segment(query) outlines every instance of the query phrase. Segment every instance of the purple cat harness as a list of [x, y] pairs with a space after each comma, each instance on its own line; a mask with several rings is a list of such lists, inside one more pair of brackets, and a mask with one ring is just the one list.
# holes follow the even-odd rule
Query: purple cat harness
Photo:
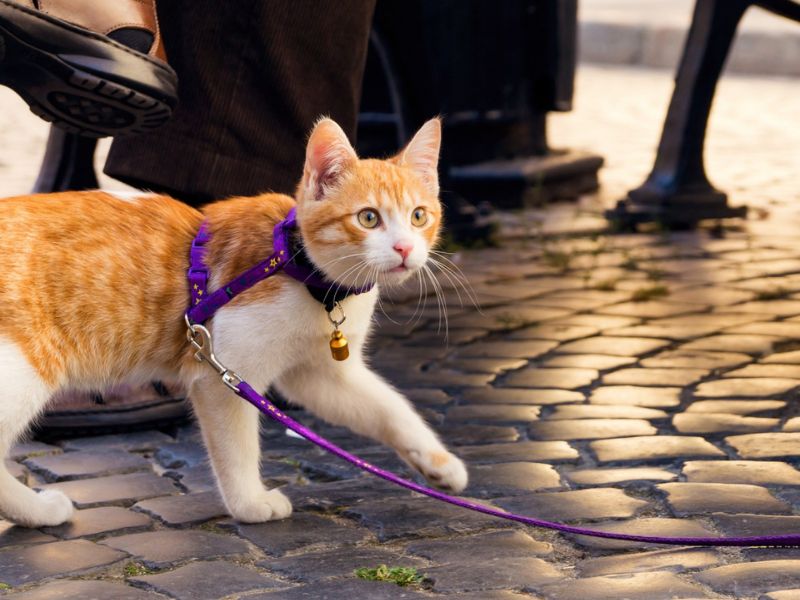
[[[334, 284], [325, 280], [310, 264], [297, 263], [293, 259], [291, 237], [296, 229], [295, 209], [292, 209], [286, 219], [277, 224], [274, 231], [273, 255], [240, 275], [211, 294], [207, 292], [209, 272], [204, 262], [206, 246], [210, 238], [206, 222], [201, 228], [192, 245], [188, 275], [191, 305], [186, 315], [187, 338], [195, 350], [195, 357], [198, 362], [206, 362], [215, 369], [225, 385], [264, 414], [328, 452], [376, 476], [410, 490], [462, 508], [531, 526], [584, 536], [644, 543], [696, 546], [745, 546], [800, 547], [800, 533], [763, 536], [724, 537], [671, 537], [627, 534], [597, 530], [547, 521], [513, 513], [458, 497], [421, 485], [373, 465], [363, 460], [316, 434], [281, 411], [267, 398], [261, 395], [233, 371], [224, 366], [214, 354], [210, 332], [202, 324], [234, 297], [259, 282], [281, 271], [307, 286], [310, 293], [328, 307], [332, 305], [327, 297], [335, 288]], [[372, 287], [346, 290], [334, 299], [334, 303], [350, 294], [362, 293]]]

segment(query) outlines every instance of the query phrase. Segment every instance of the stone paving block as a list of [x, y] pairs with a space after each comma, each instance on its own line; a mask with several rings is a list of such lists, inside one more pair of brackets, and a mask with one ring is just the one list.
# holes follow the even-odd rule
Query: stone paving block
[[732, 367], [748, 363], [753, 359], [744, 353], [692, 351], [682, 350], [666, 351], [642, 360], [641, 364], [648, 368], [678, 368], [719, 369]]
[[375, 501], [363, 502], [343, 511], [342, 515], [354, 520], [359, 524], [370, 529], [381, 542], [397, 539], [431, 536], [439, 536], [456, 533], [475, 532], [491, 528], [510, 527], [510, 522], [433, 500], [428, 498], [398, 499], [391, 498]]
[[519, 340], [515, 341], [499, 341], [483, 342], [479, 341], [458, 350], [457, 355], [461, 357], [532, 359], [547, 353], [558, 345], [556, 341], [536, 340]]
[[452, 407], [446, 411], [446, 419], [450, 421], [470, 421], [505, 422], [526, 422], [538, 420], [541, 408], [537, 406], [505, 405], [498, 404], [493, 404], [489, 405], [469, 405]]
[[633, 325], [640, 322], [639, 318], [606, 315], [586, 314], [580, 314], [558, 319], [551, 322], [551, 324], [560, 324], [575, 325], [593, 327], [601, 331], [605, 331], [609, 330]]
[[481, 373], [465, 373], [460, 370], [441, 368], [420, 372], [403, 371], [399, 373], [388, 373], [383, 370], [380, 371], [391, 381], [401, 387], [405, 385], [411, 385], [422, 388], [427, 387], [435, 388], [450, 387], [456, 388], [461, 387], [482, 387], [488, 385], [495, 379], [496, 375]]
[[589, 445], [601, 463], [624, 461], [653, 461], [680, 458], [726, 456], [723, 452], [701, 437], [657, 435], [593, 441]]
[[439, 597], [460, 600], [530, 600], [534, 597], [529, 594], [518, 593], [502, 590], [487, 590], [478, 592], [455, 592], [451, 594], [440, 595]]
[[445, 362], [443, 366], [468, 373], [500, 374], [507, 371], [519, 369], [525, 366], [528, 361], [524, 359], [502, 358], [464, 358], [460, 359], [452, 359]]
[[794, 417], [794, 418], [787, 420], [782, 429], [785, 432], [800, 432], [800, 417]]
[[55, 527], [48, 527], [44, 530], [63, 539], [72, 539], [93, 536], [98, 536], [102, 534], [128, 532], [151, 528], [152, 522], [148, 516], [118, 507], [101, 507], [97, 508], [76, 511], [72, 520], [65, 524]]
[[633, 364], [637, 361], [637, 357], [622, 357], [598, 354], [564, 354], [562, 355], [556, 355], [549, 359], [543, 362], [541, 366], [551, 368], [561, 368], [566, 367], [592, 369], [601, 371], [618, 368], [624, 366]]
[[34, 441], [27, 441], [18, 443], [12, 447], [8, 454], [7, 458], [13, 460], [21, 460], [33, 456], [41, 456], [61, 453], [62, 449], [58, 447], [40, 442]]
[[589, 402], [593, 404], [612, 405], [628, 405], [658, 408], [666, 408], [678, 406], [680, 401], [681, 388], [654, 388], [624, 385], [626, 386], [605, 386], [597, 388], [590, 395]]
[[779, 317], [788, 317], [800, 315], [800, 301], [794, 300], [787, 300], [775, 299], [777, 300], [759, 301], [755, 301], [738, 304], [728, 309], [719, 309], [739, 313], [752, 313], [773, 315]]
[[[758, 315], [714, 314], [704, 314], [698, 315], [688, 315], [651, 320], [647, 324], [643, 325], [622, 327], [608, 330], [607, 333], [612, 335], [663, 338], [674, 340], [690, 340], [707, 336], [728, 327], [759, 320]], [[710, 347], [691, 347], [683, 346], [680, 350], [704, 350], [749, 353], [716, 343], [712, 343]]]
[[[591, 524], [591, 529], [602, 531], [638, 535], [654, 536], [699, 537], [718, 537], [719, 534], [704, 527], [701, 523], [685, 518], [680, 519], [653, 517], [622, 521], [613, 521]], [[659, 546], [650, 543], [621, 540], [615, 540], [576, 535], [569, 536], [575, 543], [589, 548], [602, 549], [632, 549], [636, 548], [651, 549]]]
[[297, 550], [329, 549], [334, 547], [349, 546], [362, 542], [370, 537], [367, 531], [332, 519], [301, 511], [296, 511], [287, 519], [255, 524], [247, 524], [230, 521], [222, 522], [221, 526], [235, 530], [239, 535], [249, 540], [268, 554], [274, 556], [282, 556], [289, 552]]
[[214, 600], [238, 593], [279, 588], [284, 588], [286, 584], [267, 577], [253, 570], [226, 561], [212, 561], [210, 562], [193, 562], [172, 571], [136, 577], [129, 579], [134, 583], [181, 600]]
[[745, 367], [724, 373], [724, 377], [732, 377], [745, 378], [750, 377], [783, 378], [800, 380], [800, 365], [770, 364], [750, 364]]
[[494, 499], [493, 503], [513, 512], [547, 520], [562, 521], [577, 521], [589, 519], [630, 518], [646, 507], [650, 503], [626, 495], [622, 490], [609, 488], [600, 488], [559, 492], [549, 492]]
[[702, 589], [698, 586], [687, 583], [673, 573], [664, 571], [653, 571], [648, 573], [639, 573], [593, 577], [560, 583], [548, 586], [541, 590], [545, 597], [560, 600], [567, 598], [586, 600], [618, 600], [622, 598], [629, 600], [652, 600], [656, 598], [668, 598], [672, 599], [685, 598], [701, 598], [706, 597]]
[[14, 600], [160, 600], [164, 598], [157, 594], [122, 584], [105, 581], [87, 580], [77, 580], [75, 581], [58, 581], [46, 584], [25, 592], [13, 595]]
[[533, 389], [529, 390], [497, 388], [486, 388], [484, 389], [467, 389], [462, 392], [461, 396], [465, 402], [480, 404], [488, 403], [509, 404], [545, 405], [580, 402], [584, 402], [584, 395], [578, 392], [558, 389]]
[[[335, 580], [304, 585], [261, 594], [248, 595], [246, 600], [352, 600], [356, 599], [383, 600], [415, 600], [431, 597], [410, 589], [399, 587], [391, 583], [370, 581], [352, 578], [345, 580]], [[488, 596], [483, 600], [492, 600]]]
[[680, 348], [687, 350], [727, 351], [755, 355], [767, 354], [771, 352], [776, 344], [785, 338], [773, 336], [761, 335], [729, 334], [722, 334], [694, 340], [685, 344]]
[[658, 571], [666, 571], [681, 572], [691, 569], [697, 569], [715, 566], [722, 562], [720, 555], [714, 550], [699, 548], [671, 549], [650, 551], [632, 554], [628, 553], [588, 559], [579, 563], [578, 568], [582, 577], [592, 577], [604, 575]]
[[626, 302], [602, 308], [600, 312], [607, 314], [638, 317], [645, 318], [663, 318], [692, 313], [700, 312], [706, 309], [707, 305], [692, 303], [685, 303], [677, 301], [668, 302], [653, 300], [652, 301], [632, 302]]
[[442, 406], [450, 403], [452, 399], [447, 393], [442, 390], [438, 390], [427, 388], [403, 388], [403, 393], [412, 403], [433, 406]]
[[659, 484], [656, 487], [667, 494], [667, 502], [676, 516], [683, 516], [713, 512], [733, 513], [782, 514], [791, 513], [791, 506], [773, 497], [766, 488], [755, 485], [718, 483], [694, 483], [675, 482]]
[[144, 512], [173, 527], [184, 527], [205, 522], [214, 518], [227, 515], [227, 511], [217, 491], [210, 491], [191, 494], [161, 497], [141, 501], [134, 505], [134, 509]]
[[575, 461], [579, 458], [578, 452], [564, 441], [543, 442], [539, 441], [521, 441], [516, 443], [496, 444], [481, 446], [466, 446], [458, 448], [458, 454], [466, 461], [472, 463], [491, 463], [515, 461], [548, 461], [552, 462]]
[[514, 427], [508, 426], [497, 426], [470, 424], [446, 424], [448, 425], [436, 427], [437, 432], [446, 444], [460, 445], [483, 444], [493, 444], [499, 442], [513, 442], [519, 439], [519, 433]]
[[800, 456], [800, 433], [789, 433], [779, 432], [777, 433], [770, 433], [748, 434], [728, 437], [724, 440], [734, 448], [741, 458], [771, 458]]
[[132, 473], [84, 480], [69, 481], [42, 486], [43, 489], [57, 489], [65, 493], [74, 503], [79, 508], [90, 508], [103, 504], [131, 505], [138, 500], [177, 493], [177, 489], [170, 478], [160, 477], [151, 472]]
[[210, 465], [196, 465], [198, 466], [168, 471], [163, 475], [174, 479], [179, 482], [180, 486], [184, 488], [191, 493], [203, 492], [216, 490], [217, 486], [215, 478], [211, 469]]
[[550, 465], [530, 462], [512, 462], [489, 465], [474, 465], [469, 467], [470, 483], [466, 493], [470, 495], [483, 497], [505, 495], [561, 487], [560, 478], [557, 471]]
[[549, 414], [543, 415], [543, 419], [550, 420], [593, 419], [605, 418], [610, 419], [645, 419], [650, 420], [667, 418], [668, 414], [662, 410], [630, 405], [590, 405], [568, 405], [556, 406]]
[[183, 467], [191, 467], [208, 462], [208, 455], [204, 446], [198, 441], [183, 441], [171, 444], [166, 444], [158, 448], [155, 453], [155, 458], [163, 467], [172, 469]]
[[150, 470], [150, 463], [140, 456], [117, 449], [112, 449], [101, 451], [82, 451], [33, 457], [26, 459], [25, 463], [27, 467], [41, 476], [48, 482], [74, 480], [100, 475], [109, 475], [144, 470]]
[[504, 384], [510, 387], [541, 388], [550, 388], [574, 390], [590, 385], [599, 375], [598, 371], [591, 369], [565, 368], [529, 368], [524, 370], [511, 373], [505, 377]]
[[695, 579], [719, 592], [734, 594], [738, 597], [744, 597], [765, 592], [800, 586], [800, 560], [771, 560], [725, 565], [703, 571], [694, 575]]
[[575, 420], [551, 420], [532, 423], [528, 427], [530, 438], [537, 440], [573, 440], [615, 438], [626, 436], [634, 436], [657, 435], [657, 430], [648, 421], [636, 419], [579, 419]]
[[153, 451], [163, 445], [176, 441], [171, 437], [156, 430], [148, 430], [139, 432], [123, 433], [110, 435], [71, 439], [61, 442], [62, 447], [67, 451], [88, 450], [101, 450], [118, 449], [133, 452]]
[[[736, 514], [714, 513], [709, 516], [716, 528], [726, 535], [737, 536], [751, 536], [770, 535], [800, 532], [800, 516], [769, 515], [757, 514]], [[788, 552], [784, 549], [779, 552]]]
[[666, 386], [686, 386], [696, 382], [708, 375], [709, 371], [704, 369], [678, 368], [680, 369], [666, 368], [631, 368], [615, 371], [604, 376], [602, 382], [608, 385]]
[[738, 326], [725, 330], [725, 333], [738, 334], [745, 334], [768, 335], [777, 337], [794, 339], [800, 336], [800, 323], [785, 321], [770, 321], [762, 322], [760, 321]]
[[243, 540], [227, 535], [222, 535], [200, 530], [181, 530], [175, 531], [164, 530], [131, 534], [105, 539], [101, 544], [123, 551], [135, 557], [150, 568], [161, 568], [186, 560], [203, 560], [222, 557], [243, 555], [248, 553], [248, 546]]
[[744, 400], [715, 400], [695, 401], [686, 408], [688, 413], [711, 413], [747, 415], [782, 409], [786, 406], [786, 402], [781, 400], [757, 400], [748, 399]]
[[436, 565], [449, 564], [473, 564], [477, 561], [501, 559], [516, 557], [543, 556], [549, 556], [553, 554], [552, 544], [535, 540], [527, 533], [519, 530], [513, 530], [461, 536], [444, 540], [428, 540], [411, 543], [407, 548], [408, 553], [433, 561]]
[[724, 287], [718, 285], [714, 286], [704, 286], [685, 289], [672, 292], [667, 299], [668, 302], [674, 300], [682, 302], [708, 304], [714, 306], [722, 306], [739, 303], [750, 300], [754, 297], [754, 293]]
[[615, 336], [598, 336], [564, 344], [557, 349], [557, 353], [588, 354], [606, 354], [616, 356], [640, 356], [654, 351], [669, 345], [670, 341], [661, 339]]
[[777, 364], [800, 365], [800, 350], [796, 350], [792, 351], [775, 353], [761, 359], [761, 362], [767, 364]]
[[682, 472], [688, 482], [701, 483], [735, 483], [765, 485], [800, 485], [800, 471], [783, 462], [771, 461], [741, 461], [729, 460], [727, 461], [688, 461], [684, 464]]
[[747, 433], [767, 431], [778, 427], [780, 420], [775, 418], [748, 417], [739, 415], [704, 413], [698, 412], [694, 413], [685, 413], [674, 415], [672, 423], [676, 430], [681, 433]]
[[416, 567], [421, 573], [425, 572], [425, 562], [418, 558], [402, 555], [396, 552], [379, 548], [365, 548], [356, 548], [343, 552], [339, 550], [307, 553], [283, 558], [271, 558], [258, 562], [257, 566], [290, 579], [305, 582], [314, 582], [335, 577], [353, 577], [354, 570], [362, 567], [375, 568], [382, 564], [392, 567]]
[[800, 380], [781, 378], [731, 378], [701, 383], [694, 392], [695, 397], [715, 398], [748, 397], [757, 398], [784, 394], [800, 385]]
[[671, 481], [677, 478], [677, 474], [662, 468], [650, 467], [635, 467], [629, 468], [584, 469], [566, 472], [565, 477], [575, 484], [592, 486], [618, 484], [618, 483], [644, 481]]
[[433, 589], [440, 592], [455, 592], [510, 588], [522, 589], [528, 591], [538, 591], [544, 585], [563, 579], [563, 575], [551, 564], [539, 558], [523, 557], [513, 557], [496, 560], [486, 561], [469, 564], [453, 564], [425, 569], [426, 576], [433, 581]]
[[282, 490], [292, 501], [295, 511], [308, 510], [337, 511], [343, 507], [356, 505], [365, 502], [390, 498], [412, 498], [412, 493], [405, 489], [373, 477], [369, 479], [365, 476], [360, 478], [350, 480], [314, 483], [302, 486], [288, 486]]
[[596, 327], [561, 324], [539, 324], [515, 331], [508, 335], [508, 339], [540, 339], [558, 341], [564, 342], [596, 335], [599, 331]]
[[73, 574], [93, 570], [113, 563], [126, 557], [125, 553], [84, 540], [74, 540], [39, 544], [18, 549], [12, 548], [0, 551], [0, 581], [13, 586], [25, 585], [53, 577], [63, 577]]
[[0, 519], [0, 549], [12, 546], [25, 545], [30, 545], [40, 543], [58, 541], [55, 537], [45, 534], [38, 530], [21, 527]]

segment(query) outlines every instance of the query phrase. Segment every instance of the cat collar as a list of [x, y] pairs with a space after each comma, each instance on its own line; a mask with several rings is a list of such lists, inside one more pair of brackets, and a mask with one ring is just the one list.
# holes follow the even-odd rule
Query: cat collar
[[[205, 261], [208, 243], [211, 238], [207, 221], [203, 222], [191, 245], [190, 256], [190, 267], [187, 273], [191, 299], [186, 321], [191, 323], [202, 324], [236, 296], [263, 280], [281, 271], [303, 284], [312, 296], [324, 306], [334, 327], [331, 343], [331, 351], [336, 360], [347, 358], [346, 341], [338, 328], [344, 320], [344, 314], [339, 303], [350, 295], [363, 293], [372, 289], [373, 283], [359, 288], [347, 288], [326, 280], [305, 254], [299, 241], [296, 213], [294, 206], [285, 218], [276, 225], [273, 231], [273, 253], [267, 258], [236, 277], [212, 293], [208, 294], [209, 269]], [[333, 318], [333, 312], [337, 307], [341, 312], [340, 319]]]

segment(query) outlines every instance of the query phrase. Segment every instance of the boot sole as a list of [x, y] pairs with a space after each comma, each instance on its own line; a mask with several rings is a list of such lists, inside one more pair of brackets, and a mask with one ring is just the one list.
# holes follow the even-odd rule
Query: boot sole
[[138, 134], [153, 130], [168, 121], [177, 102], [177, 76], [167, 65], [115, 42], [109, 38], [4, 0], [0, 0], [0, 84], [10, 87], [24, 99], [33, 113], [56, 126], [72, 133], [94, 138]]

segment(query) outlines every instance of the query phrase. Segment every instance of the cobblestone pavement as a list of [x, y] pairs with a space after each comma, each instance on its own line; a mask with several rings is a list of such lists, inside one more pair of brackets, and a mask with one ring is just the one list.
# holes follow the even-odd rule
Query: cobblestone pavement
[[[800, 232], [794, 206], [800, 195], [795, 175], [798, 120], [788, 122], [785, 106], [763, 115], [753, 103], [798, 91], [798, 83], [761, 80], [731, 82], [743, 93], [715, 118], [732, 125], [736, 115], [756, 115], [748, 145], [735, 146], [746, 137], [734, 127], [712, 142], [712, 170], [718, 183], [759, 210], [748, 223], [695, 233], [605, 234], [594, 210], [640, 179], [663, 113], [652, 101], [657, 89], [669, 93], [665, 76], [587, 68], [580, 82], [583, 90], [630, 90], [617, 109], [604, 112], [580, 95], [577, 113], [554, 120], [555, 139], [566, 145], [593, 147], [609, 157], [605, 191], [583, 202], [505, 218], [506, 241], [498, 248], [459, 252], [452, 257], [469, 279], [478, 310], [442, 276], [449, 316], [446, 342], [433, 299], [418, 313], [414, 289], [387, 301], [372, 351], [374, 365], [407, 394], [470, 468], [472, 482], [465, 495], [533, 516], [624, 532], [666, 535], [740, 535], [800, 531], [800, 414], [796, 397], [800, 382]], [[105, 598], [144, 599], [457, 598], [467, 600], [669, 598], [800, 598], [800, 550], [672, 548], [583, 538], [524, 528], [443, 505], [371, 478], [265, 422], [263, 476], [291, 495], [296, 511], [290, 520], [258, 525], [240, 525], [224, 516], [195, 427], [17, 446], [10, 459], [14, 474], [31, 485], [64, 489], [80, 509], [73, 525], [35, 531], [0, 525], [0, 595], [21, 600]], [[297, 418], [379, 466], [407, 472], [389, 450], [298, 413]], [[354, 578], [353, 569], [381, 565], [415, 567], [427, 577], [421, 587], [404, 588]]]

